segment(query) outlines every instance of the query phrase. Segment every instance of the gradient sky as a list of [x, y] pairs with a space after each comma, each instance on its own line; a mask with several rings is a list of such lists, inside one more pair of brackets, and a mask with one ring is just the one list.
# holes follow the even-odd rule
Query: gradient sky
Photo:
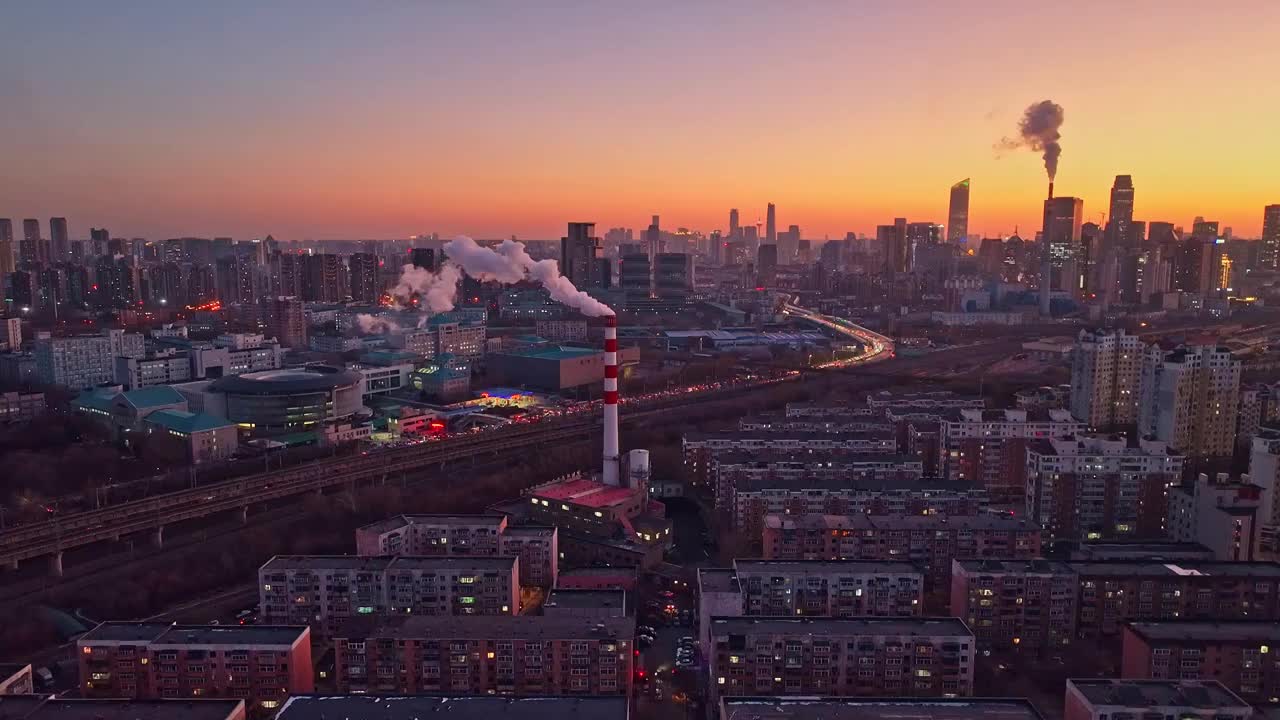
[[1196, 214], [1219, 220], [1240, 235], [1257, 236], [1265, 203], [1280, 203], [1280, 3], [1275, 0], [1023, 2], [483, 2], [478, 0], [425, 2], [156, 2], [5, 2], [0, 47], [0, 217], [68, 216], [75, 238], [102, 224], [118, 235], [159, 238], [183, 235], [302, 238], [403, 237], [417, 232], [557, 238], [570, 219], [641, 228], [658, 212], [665, 227], [725, 228], [730, 206], [751, 223], [775, 201], [780, 225], [801, 224], [806, 237], [870, 231], [896, 216], [945, 223], [948, 186], [963, 177], [974, 178], [970, 231], [992, 234], [1037, 228], [1046, 178], [1035, 152], [995, 155], [993, 144], [1013, 130], [1024, 106], [1047, 97], [1067, 108], [1057, 194], [1084, 196], [1086, 219], [1097, 220], [1114, 174], [1131, 173], [1137, 186], [1135, 218], [1189, 224]]

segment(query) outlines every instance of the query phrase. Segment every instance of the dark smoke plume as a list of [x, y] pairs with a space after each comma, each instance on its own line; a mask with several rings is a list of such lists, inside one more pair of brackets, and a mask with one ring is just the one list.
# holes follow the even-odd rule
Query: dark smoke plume
[[1028, 148], [1042, 153], [1045, 167], [1050, 181], [1054, 180], [1058, 167], [1058, 161], [1062, 151], [1060, 129], [1064, 121], [1064, 108], [1048, 99], [1028, 106], [1019, 124], [1019, 138], [1003, 138], [998, 148], [1011, 150], [1022, 148]]

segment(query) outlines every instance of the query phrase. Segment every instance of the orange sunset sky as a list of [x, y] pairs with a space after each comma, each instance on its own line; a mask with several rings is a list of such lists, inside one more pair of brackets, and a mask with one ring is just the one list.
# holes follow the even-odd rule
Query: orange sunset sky
[[185, 235], [283, 238], [394, 238], [422, 232], [556, 238], [570, 219], [641, 229], [656, 212], [666, 228], [724, 229], [730, 206], [751, 223], [775, 201], [780, 225], [799, 224], [807, 238], [867, 231], [894, 218], [945, 222], [948, 186], [972, 177], [971, 233], [1035, 231], [1047, 180], [1035, 152], [995, 153], [992, 145], [1013, 132], [1024, 106], [1048, 98], [1067, 109], [1057, 193], [1084, 197], [1086, 221], [1100, 218], [1114, 174], [1131, 173], [1137, 188], [1135, 218], [1184, 224], [1201, 214], [1249, 238], [1259, 234], [1264, 204], [1280, 202], [1280, 1], [1224, 2], [895, 2], [535, 2], [11, 3], [0, 12], [7, 38], [0, 46], [0, 129], [5, 167], [0, 176], [0, 218], [68, 216], [74, 238], [87, 236], [90, 225], [151, 239]]

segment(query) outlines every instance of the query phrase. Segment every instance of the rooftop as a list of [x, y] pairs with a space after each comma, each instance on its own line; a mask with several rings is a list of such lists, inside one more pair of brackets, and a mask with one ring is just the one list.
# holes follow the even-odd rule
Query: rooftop
[[259, 571], [341, 569], [352, 570], [383, 571], [393, 558], [384, 556], [320, 555], [278, 555], [273, 557], [262, 566]]
[[551, 616], [502, 616], [398, 616], [390, 618], [370, 618], [350, 623], [340, 637], [352, 639], [364, 638], [437, 639], [465, 638], [474, 640], [485, 639], [581, 640], [612, 638], [629, 642], [634, 635], [635, 619], [614, 617], [590, 618], [557, 615]]
[[534, 537], [543, 538], [549, 538], [557, 534], [558, 530], [556, 526], [528, 525], [522, 525], [518, 526], [509, 526], [504, 532], [504, 538]]
[[226, 427], [234, 427], [233, 423], [223, 418], [202, 413], [194, 413], [176, 410], [163, 410], [154, 412], [147, 416], [147, 422], [159, 425], [168, 429], [186, 433], [214, 430]]
[[108, 621], [101, 623], [84, 634], [79, 640], [81, 644], [92, 642], [148, 642], [154, 639], [170, 627], [171, 623], [149, 622]]
[[328, 372], [297, 368], [285, 368], [224, 377], [216, 380], [209, 387], [210, 391], [254, 395], [270, 395], [306, 392], [319, 392], [330, 391], [336, 388], [357, 385], [362, 379], [361, 373], [330, 368]]
[[1073, 567], [1066, 563], [1042, 559], [1028, 560], [992, 560], [975, 559], [971, 560], [953, 560], [955, 564], [969, 574], [1046, 574], [1073, 575]]
[[773, 633], [785, 635], [838, 636], [959, 636], [972, 637], [972, 633], [960, 619], [952, 617], [921, 617], [905, 618], [865, 617], [853, 618], [776, 616], [772, 617], [714, 617], [711, 621], [711, 635]]
[[387, 571], [402, 570], [467, 571], [492, 571], [513, 570], [518, 558], [514, 556], [398, 556], [390, 560]]
[[153, 645], [263, 645], [290, 646], [309, 633], [308, 626], [266, 625], [172, 625], [152, 642]]
[[722, 700], [724, 711], [720, 717], [724, 720], [1012, 720], [1040, 720], [1040, 715], [1028, 701], [1020, 699], [997, 699], [967, 698], [951, 700], [906, 698], [902, 699], [884, 698], [879, 699], [799, 697], [728, 697]]
[[555, 360], [563, 360], [578, 359], [596, 355], [604, 355], [603, 350], [596, 348], [590, 348], [567, 346], [540, 346], [526, 349], [507, 351], [502, 354], [534, 359]]
[[1139, 636], [1149, 640], [1166, 642], [1175, 641], [1210, 642], [1215, 643], [1254, 643], [1265, 641], [1280, 645], [1280, 625], [1274, 622], [1246, 621], [1202, 621], [1130, 622], [1127, 627]]
[[700, 592], [740, 593], [740, 584], [734, 570], [730, 568], [706, 568], [698, 570], [698, 581]]
[[546, 599], [543, 606], [547, 608], [580, 608], [603, 609], [611, 608], [624, 609], [626, 594], [625, 590], [601, 589], [552, 589]]
[[637, 491], [630, 488], [611, 486], [588, 478], [574, 477], [537, 486], [530, 490], [530, 495], [539, 498], [558, 501], [596, 508], [616, 505], [633, 499]]
[[985, 489], [959, 482], [930, 477], [841, 478], [835, 477], [806, 477], [795, 479], [762, 478], [740, 478], [735, 481], [735, 488], [740, 492], [747, 492], [774, 489], [797, 491], [812, 490], [889, 492], [887, 491], [928, 491], [939, 496], [952, 496], [971, 493], [986, 494]]
[[1107, 576], [1218, 576], [1248, 578], [1280, 578], [1280, 564], [1268, 562], [1199, 561], [1189, 560], [1174, 562], [1148, 561], [1114, 561], [1074, 562], [1070, 563], [1071, 568], [1080, 575]]
[[1248, 708], [1248, 704], [1216, 681], [1133, 680], [1097, 679], [1068, 679], [1068, 695], [1073, 687], [1093, 706], [1115, 706], [1133, 708], [1183, 707], [1202, 709]]
[[625, 720], [628, 716], [628, 700], [624, 697], [498, 697], [486, 696], [454, 697], [345, 695], [339, 696], [290, 696], [275, 720], [419, 720], [438, 717], [453, 720]]
[[1093, 542], [1080, 544], [1072, 553], [1072, 559], [1089, 560], [1148, 560], [1178, 558], [1192, 558], [1204, 560], [1213, 560], [1213, 551], [1198, 543], [1184, 542], [1136, 541], [1134, 542]]
[[377, 532], [386, 532], [414, 524], [433, 525], [469, 526], [473, 525], [500, 526], [506, 519], [500, 515], [491, 515], [473, 514], [469, 515], [427, 514], [398, 515], [360, 527], [360, 531]]
[[[29, 696], [0, 696], [0, 718], [21, 718], [25, 720], [224, 720], [244, 713], [243, 701], [238, 699], [180, 700], [64, 699]], [[26, 698], [30, 704], [24, 711], [22, 704]]]
[[783, 561], [760, 559], [734, 559], [734, 567], [739, 576], [766, 574], [826, 574], [835, 573], [854, 574], [877, 573], [921, 575], [921, 570], [909, 562], [850, 560], [809, 560]]
[[845, 432], [837, 435], [827, 432], [791, 430], [778, 431], [768, 430], [729, 430], [685, 433], [684, 438], [686, 442], [691, 441], [696, 442], [714, 440], [771, 440], [780, 442], [787, 441], [814, 441], [823, 440], [833, 443], [872, 439], [893, 439], [894, 431], [887, 427], [882, 430], [865, 430]]
[[792, 530], [800, 529], [811, 530], [872, 530], [983, 530], [1005, 532], [1024, 530], [1038, 530], [1037, 526], [1012, 516], [987, 513], [969, 516], [963, 515], [923, 515], [885, 514], [873, 515], [859, 513], [848, 515], [827, 515], [807, 514], [791, 515], [771, 514], [764, 517], [765, 528]]
[[186, 400], [179, 392], [167, 385], [144, 388], [124, 392], [123, 397], [128, 403], [139, 409], [175, 404], [185, 404]]

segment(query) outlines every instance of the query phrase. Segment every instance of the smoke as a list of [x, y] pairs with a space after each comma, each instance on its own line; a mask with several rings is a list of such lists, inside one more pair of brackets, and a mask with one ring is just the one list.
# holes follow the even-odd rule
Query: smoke
[[362, 334], [393, 333], [399, 333], [404, 330], [397, 324], [384, 318], [368, 314], [359, 314], [355, 317], [355, 321], [359, 329]]
[[1004, 137], [997, 146], [998, 149], [1011, 150], [1026, 148], [1042, 153], [1046, 171], [1050, 181], [1055, 179], [1062, 150], [1060, 129], [1064, 121], [1064, 111], [1063, 107], [1049, 100], [1044, 100], [1027, 107], [1019, 123], [1019, 137], [1015, 138]]
[[414, 293], [419, 296], [421, 305], [434, 314], [454, 310], [458, 284], [461, 279], [461, 273], [458, 267], [451, 262], [445, 261], [437, 273], [409, 264], [403, 265], [400, 279], [390, 293], [398, 307], [407, 307]]
[[532, 280], [547, 290], [553, 300], [573, 308], [590, 317], [598, 317], [616, 314], [610, 308], [574, 286], [571, 281], [561, 275], [556, 261], [549, 259], [536, 261], [527, 253], [524, 244], [507, 239], [494, 248], [482, 247], [469, 237], [460, 236], [445, 244], [443, 249], [451, 261], [458, 264], [468, 274], [482, 281], [491, 280], [509, 285], [524, 279]]

